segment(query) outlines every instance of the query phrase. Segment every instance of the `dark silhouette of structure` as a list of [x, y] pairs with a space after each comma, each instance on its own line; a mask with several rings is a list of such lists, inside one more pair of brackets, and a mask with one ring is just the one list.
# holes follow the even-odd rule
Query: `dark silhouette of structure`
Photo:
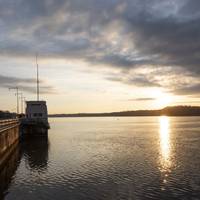
[[0, 119], [7, 119], [16, 118], [17, 114], [16, 116], [16, 113], [12, 113], [8, 111], [0, 111]]
[[23, 155], [26, 159], [26, 161], [30, 168], [40, 170], [44, 170], [47, 168], [48, 160], [48, 153], [49, 147], [48, 136], [44, 137], [39, 137], [31, 138], [31, 140], [28, 140], [28, 139], [21, 142], [20, 147], [21, 145], [21, 150]]

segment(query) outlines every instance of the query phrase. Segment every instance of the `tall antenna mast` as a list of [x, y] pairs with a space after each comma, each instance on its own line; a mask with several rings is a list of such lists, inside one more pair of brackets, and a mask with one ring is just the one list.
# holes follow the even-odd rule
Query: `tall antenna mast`
[[39, 69], [38, 62], [38, 57], [37, 59], [38, 56], [36, 52], [36, 59], [37, 73], [37, 101], [39, 101], [39, 70], [38, 67]]

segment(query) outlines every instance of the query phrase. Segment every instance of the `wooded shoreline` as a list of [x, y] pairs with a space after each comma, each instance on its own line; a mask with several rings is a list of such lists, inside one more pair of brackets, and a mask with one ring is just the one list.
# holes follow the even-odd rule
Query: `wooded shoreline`
[[84, 113], [66, 114], [50, 114], [49, 117], [122, 117], [141, 116], [160, 116], [164, 115], [169, 116], [200, 116], [200, 106], [173, 106], [171, 107], [166, 107], [162, 109], [158, 110], [144, 110], [126, 111], [117, 112], [103, 113]]

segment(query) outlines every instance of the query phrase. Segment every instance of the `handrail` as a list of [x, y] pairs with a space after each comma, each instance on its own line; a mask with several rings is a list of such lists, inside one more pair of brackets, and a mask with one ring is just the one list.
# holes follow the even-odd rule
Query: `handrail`
[[0, 129], [1, 129], [8, 126], [19, 123], [19, 120], [17, 119], [8, 119], [4, 120], [0, 120]]
[[0, 128], [0, 133], [13, 128], [19, 126], [19, 124], [15, 124], [11, 126], [7, 126]]

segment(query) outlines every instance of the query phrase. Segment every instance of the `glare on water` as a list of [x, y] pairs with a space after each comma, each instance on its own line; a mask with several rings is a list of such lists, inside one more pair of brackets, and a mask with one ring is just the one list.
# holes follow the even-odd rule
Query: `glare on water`
[[170, 135], [170, 121], [169, 117], [165, 116], [161, 116], [159, 119], [159, 123], [160, 127], [159, 131], [160, 137], [160, 170], [163, 174], [164, 178], [163, 179], [163, 183], [165, 183], [167, 182], [166, 177], [168, 177], [169, 172], [170, 174], [172, 164], [171, 159], [171, 152]]

